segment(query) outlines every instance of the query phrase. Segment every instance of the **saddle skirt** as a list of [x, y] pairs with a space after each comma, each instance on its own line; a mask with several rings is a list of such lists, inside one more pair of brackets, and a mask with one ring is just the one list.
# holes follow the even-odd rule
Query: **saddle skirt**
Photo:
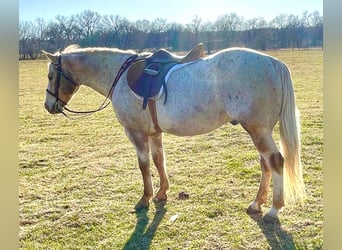
[[164, 105], [167, 99], [167, 79], [173, 71], [196, 61], [204, 56], [204, 49], [202, 44], [199, 44], [190, 51], [187, 55], [183, 57], [175, 55], [163, 49], [159, 50], [153, 54], [139, 59], [130, 66], [127, 73], [127, 81], [130, 88], [132, 90], [136, 97], [143, 100], [142, 108], [145, 110], [148, 102], [148, 100], [155, 100], [160, 98], [165, 93]]

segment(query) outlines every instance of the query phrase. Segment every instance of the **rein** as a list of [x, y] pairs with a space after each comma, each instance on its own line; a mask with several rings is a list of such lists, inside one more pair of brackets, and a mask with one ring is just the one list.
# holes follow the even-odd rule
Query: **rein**
[[[56, 98], [56, 110], [58, 107], [58, 105], [62, 104], [61, 106], [67, 111], [74, 114], [81, 115], [89, 115], [95, 113], [104, 109], [110, 104], [109, 98], [113, 91], [117, 83], [122, 75], [139, 56], [137, 54], [130, 56], [122, 65], [119, 70], [104, 101], [103, 102], [97, 109], [88, 111], [75, 111], [66, 107], [67, 103], [66, 103], [59, 98], [59, 91], [60, 83], [62, 76], [69, 82], [74, 85], [79, 86], [75, 81], [66, 75], [65, 74], [62, 69], [61, 65], [61, 61], [62, 57], [60, 54], [58, 58], [58, 62], [57, 66], [55, 63], [55, 65], [57, 69], [57, 81], [55, 89], [55, 93], [51, 92], [50, 90], [46, 89], [46, 92]], [[65, 116], [69, 118], [71, 117], [62, 110], [59, 111]]]

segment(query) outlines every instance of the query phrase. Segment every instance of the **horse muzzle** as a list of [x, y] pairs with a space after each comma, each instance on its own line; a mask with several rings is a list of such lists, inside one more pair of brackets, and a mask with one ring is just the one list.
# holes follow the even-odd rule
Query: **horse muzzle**
[[59, 102], [51, 103], [45, 102], [44, 105], [46, 110], [51, 114], [57, 114], [62, 113], [64, 108], [63, 105], [62, 106]]

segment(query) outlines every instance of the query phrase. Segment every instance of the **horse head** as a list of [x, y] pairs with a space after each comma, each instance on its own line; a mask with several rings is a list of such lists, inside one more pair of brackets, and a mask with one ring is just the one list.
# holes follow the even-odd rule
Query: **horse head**
[[51, 114], [55, 114], [62, 113], [65, 105], [68, 103], [79, 88], [80, 85], [73, 79], [72, 74], [68, 68], [68, 63], [64, 63], [65, 56], [57, 51], [54, 55], [45, 51], [42, 51], [47, 57], [51, 61], [48, 65], [48, 85], [46, 91], [45, 109]]

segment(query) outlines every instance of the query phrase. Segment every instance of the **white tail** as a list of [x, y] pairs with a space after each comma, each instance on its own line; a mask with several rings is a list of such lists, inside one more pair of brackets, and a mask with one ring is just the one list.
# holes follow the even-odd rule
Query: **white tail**
[[302, 202], [306, 196], [303, 178], [300, 151], [301, 146], [300, 141], [300, 115], [295, 103], [295, 98], [292, 84], [291, 75], [285, 64], [284, 63], [282, 68], [283, 98], [283, 103], [279, 121], [280, 123], [280, 127], [281, 151], [285, 161], [284, 166], [284, 194], [286, 202], [291, 204], [298, 200]]

